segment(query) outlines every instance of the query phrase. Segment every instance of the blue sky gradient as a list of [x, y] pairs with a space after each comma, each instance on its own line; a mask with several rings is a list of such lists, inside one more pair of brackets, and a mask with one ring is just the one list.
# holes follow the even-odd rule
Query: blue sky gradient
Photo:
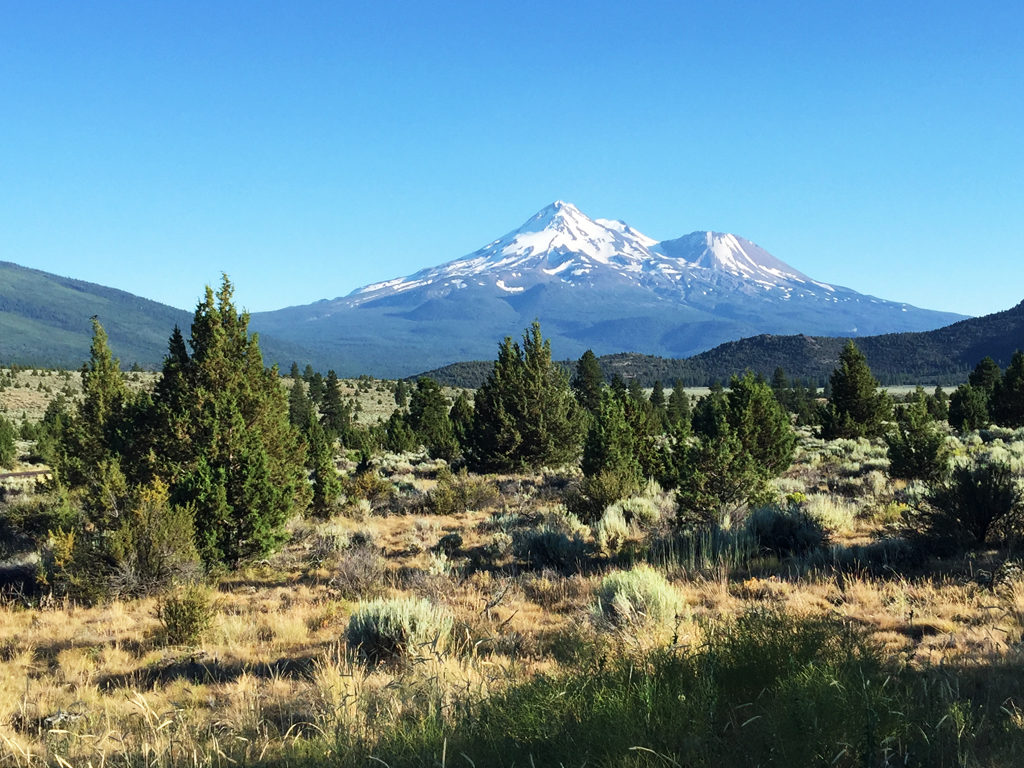
[[105, 284], [188, 309], [223, 270], [233, 277], [240, 302], [254, 312], [339, 296], [361, 286], [463, 256], [503, 234], [555, 199], [569, 200], [591, 217], [618, 218], [657, 240], [707, 228], [743, 235], [814, 278], [934, 309], [985, 315], [1024, 300], [1024, 11], [1018, 3], [873, 2], [671, 3], [412, 2], [32, 3], [0, 1], [0, 259]]

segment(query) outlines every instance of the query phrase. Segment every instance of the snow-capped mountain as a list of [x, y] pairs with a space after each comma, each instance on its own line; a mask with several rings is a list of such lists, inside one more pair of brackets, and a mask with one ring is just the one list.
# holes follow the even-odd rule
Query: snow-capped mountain
[[347, 299], [353, 306], [410, 290], [429, 287], [434, 295], [475, 285], [482, 288], [489, 284], [506, 293], [519, 293], [539, 283], [557, 282], [572, 286], [590, 286], [617, 281], [665, 293], [667, 299], [678, 293], [685, 297], [696, 288], [705, 292], [718, 276], [726, 275], [787, 294], [795, 290], [811, 293], [822, 290], [835, 294], [835, 287], [811, 279], [778, 260], [752, 242], [727, 233], [699, 232], [661, 243], [629, 227], [625, 222], [588, 218], [570, 203], [556, 201], [529, 219], [524, 225], [468, 256], [437, 267], [425, 269], [410, 276], [370, 285], [353, 292]]
[[700, 231], [660, 242], [639, 232], [620, 220], [590, 219], [570, 203], [558, 201], [539, 211], [521, 226], [467, 256], [409, 275], [365, 286], [341, 298], [254, 315], [253, 326], [283, 337], [334, 350], [337, 370], [377, 371], [380, 375], [404, 375], [458, 360], [491, 358], [501, 337], [515, 335], [537, 317], [557, 357], [576, 357], [589, 347], [599, 354], [632, 351], [669, 356], [687, 356], [730, 340], [762, 333], [803, 333], [819, 335], [856, 335], [937, 328], [963, 318], [959, 315], [930, 311], [869, 296], [807, 277], [750, 241], [732, 234]]

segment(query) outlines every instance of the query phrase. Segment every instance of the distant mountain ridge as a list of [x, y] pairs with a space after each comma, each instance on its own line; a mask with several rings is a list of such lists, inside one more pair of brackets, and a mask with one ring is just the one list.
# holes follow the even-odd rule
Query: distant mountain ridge
[[929, 330], [962, 319], [962, 315], [926, 310], [869, 296], [806, 276], [747, 239], [729, 233], [696, 232], [659, 243], [621, 221], [588, 218], [572, 204], [556, 200], [510, 232], [465, 257], [406, 276], [374, 283], [340, 298], [253, 315], [254, 328], [308, 345], [330, 360], [339, 372], [402, 376], [453, 361], [487, 357], [499, 339], [517, 334], [535, 318], [540, 320], [556, 354], [576, 357], [589, 347], [597, 353], [637, 352], [676, 357], [693, 355], [727, 341], [764, 333], [811, 333], [827, 335], [861, 335], [884, 332]]
[[[864, 353], [873, 372], [883, 384], [955, 384], [963, 381], [981, 358], [989, 355], [1003, 368], [1017, 349], [1024, 349], [1024, 301], [1011, 309], [954, 323], [936, 330], [859, 337], [855, 341]], [[749, 370], [770, 378], [776, 367], [782, 367], [789, 377], [823, 383], [835, 367], [847, 338], [799, 335], [761, 335], [726, 343], [690, 358], [676, 359], [629, 353], [600, 356], [599, 360], [606, 377], [618, 374], [628, 381], [635, 379], [647, 387], [657, 379], [666, 385], [678, 379], [688, 386], [703, 386]], [[423, 373], [444, 384], [463, 386], [478, 386], [490, 371], [491, 363], [486, 361], [467, 361]]]
[[[92, 332], [90, 317], [97, 316], [108, 335], [111, 348], [124, 367], [136, 363], [146, 369], [160, 368], [168, 348], [168, 341], [175, 325], [181, 328], [187, 340], [193, 317], [191, 313], [116, 289], [0, 261], [0, 366], [14, 362], [24, 366], [77, 368], [88, 359]], [[305, 360], [309, 356], [301, 347], [269, 338], [261, 338], [261, 348], [267, 361]]]

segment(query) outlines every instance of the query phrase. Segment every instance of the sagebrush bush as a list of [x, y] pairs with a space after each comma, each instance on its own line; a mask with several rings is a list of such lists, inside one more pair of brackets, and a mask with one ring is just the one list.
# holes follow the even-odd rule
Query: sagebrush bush
[[627, 524], [635, 524], [642, 527], [647, 527], [657, 524], [662, 516], [662, 511], [657, 502], [650, 498], [644, 496], [628, 498], [614, 504], [609, 509], [618, 508]]
[[452, 618], [446, 610], [422, 598], [379, 599], [360, 605], [351, 617], [346, 632], [347, 646], [371, 665], [398, 661], [429, 646], [435, 649], [443, 649], [452, 630]]
[[661, 573], [646, 565], [640, 565], [630, 570], [614, 572], [604, 577], [596, 591], [595, 611], [603, 619], [617, 626], [643, 624], [666, 625], [676, 620], [683, 608], [683, 604], [675, 589]]
[[433, 514], [444, 515], [462, 514], [469, 510], [478, 510], [494, 505], [498, 499], [498, 491], [484, 478], [469, 475], [464, 468], [455, 475], [445, 466], [437, 471], [437, 485], [427, 496], [424, 503], [425, 510]]
[[598, 549], [604, 554], [613, 555], [620, 551], [628, 536], [629, 528], [620, 505], [616, 504], [608, 507], [602, 517], [593, 527], [593, 535]]
[[586, 555], [586, 543], [582, 533], [578, 531], [569, 532], [563, 527], [549, 523], [544, 523], [538, 527], [520, 530], [513, 532], [513, 549], [517, 557], [525, 561], [534, 567], [548, 567], [565, 568], [578, 564]]
[[566, 493], [565, 502], [570, 511], [584, 521], [596, 521], [609, 506], [635, 493], [637, 489], [635, 477], [606, 468], [592, 476], [583, 478], [577, 487]]
[[1024, 493], [1020, 476], [1010, 464], [991, 456], [981, 455], [956, 464], [948, 481], [930, 487], [926, 497], [927, 505], [924, 511], [925, 535], [958, 547], [980, 546], [999, 538], [1003, 538], [1020, 533], [1024, 527]]
[[830, 532], [838, 532], [849, 531], [853, 527], [857, 509], [855, 504], [844, 499], [826, 494], [811, 494], [805, 500], [802, 507], [803, 511], [810, 517], [816, 520]]
[[799, 556], [823, 547], [828, 542], [828, 534], [821, 522], [795, 505], [786, 507], [768, 506], [754, 510], [748, 517], [746, 523], [747, 531], [756, 538], [761, 548], [781, 557], [794, 555]]
[[157, 603], [157, 616], [161, 625], [160, 640], [166, 645], [196, 645], [210, 626], [215, 613], [209, 591], [201, 585], [190, 585], [164, 597]]
[[378, 594], [384, 587], [384, 578], [386, 570], [385, 562], [378, 548], [370, 542], [364, 542], [353, 536], [352, 546], [337, 560], [330, 582], [333, 587], [346, 599], [361, 599]]

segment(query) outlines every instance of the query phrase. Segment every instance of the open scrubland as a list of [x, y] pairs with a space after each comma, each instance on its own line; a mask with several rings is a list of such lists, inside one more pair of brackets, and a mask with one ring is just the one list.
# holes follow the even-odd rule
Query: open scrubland
[[308, 370], [283, 377], [267, 370], [225, 283], [197, 308], [190, 351], [176, 330], [161, 374], [120, 372], [97, 322], [90, 359], [80, 375], [18, 370], [0, 376], [4, 416], [0, 464], [39, 475], [4, 478], [0, 509], [0, 765], [189, 766], [451, 766], [1014, 766], [1024, 762], [1024, 573], [1016, 554], [1024, 523], [1024, 354], [1005, 369], [986, 359], [952, 395], [914, 390], [895, 409], [852, 342], [843, 352], [826, 397], [778, 371], [771, 384], [749, 373], [694, 400], [683, 390], [604, 381], [592, 355], [583, 355], [572, 383], [555, 367], [536, 323], [519, 344], [506, 338], [487, 382], [473, 393], [445, 390], [433, 382], [343, 381]]
[[[885, 447], [867, 439], [823, 441], [803, 431], [794, 465], [773, 484], [778, 498], [803, 507], [826, 534], [818, 541], [754, 535], [756, 514], [725, 532], [681, 535], [672, 524], [675, 500], [653, 483], [588, 527], [566, 510], [563, 501], [579, 472], [554, 471], [525, 475], [452, 475], [445, 464], [418, 454], [380, 456], [373, 479], [330, 519], [292, 519], [289, 541], [277, 554], [232, 572], [214, 574], [200, 591], [85, 605], [9, 584], [0, 614], [0, 765], [24, 765], [367, 764], [371, 756], [392, 765], [664, 764], [811, 765], [828, 757], [837, 765], [1013, 765], [1024, 753], [1024, 713], [1018, 709], [1023, 678], [1024, 580], [1003, 551], [940, 558], [926, 555], [907, 535], [915, 501], [913, 486], [888, 479]], [[381, 637], [372, 662], [353, 645], [364, 637], [352, 623], [369, 609], [416, 612], [425, 600], [430, 608], [400, 654]], [[996, 430], [955, 441], [958, 452], [985, 444], [1024, 460], [1024, 433]], [[50, 502], [45, 490], [8, 497], [7, 514], [32, 515]]]

